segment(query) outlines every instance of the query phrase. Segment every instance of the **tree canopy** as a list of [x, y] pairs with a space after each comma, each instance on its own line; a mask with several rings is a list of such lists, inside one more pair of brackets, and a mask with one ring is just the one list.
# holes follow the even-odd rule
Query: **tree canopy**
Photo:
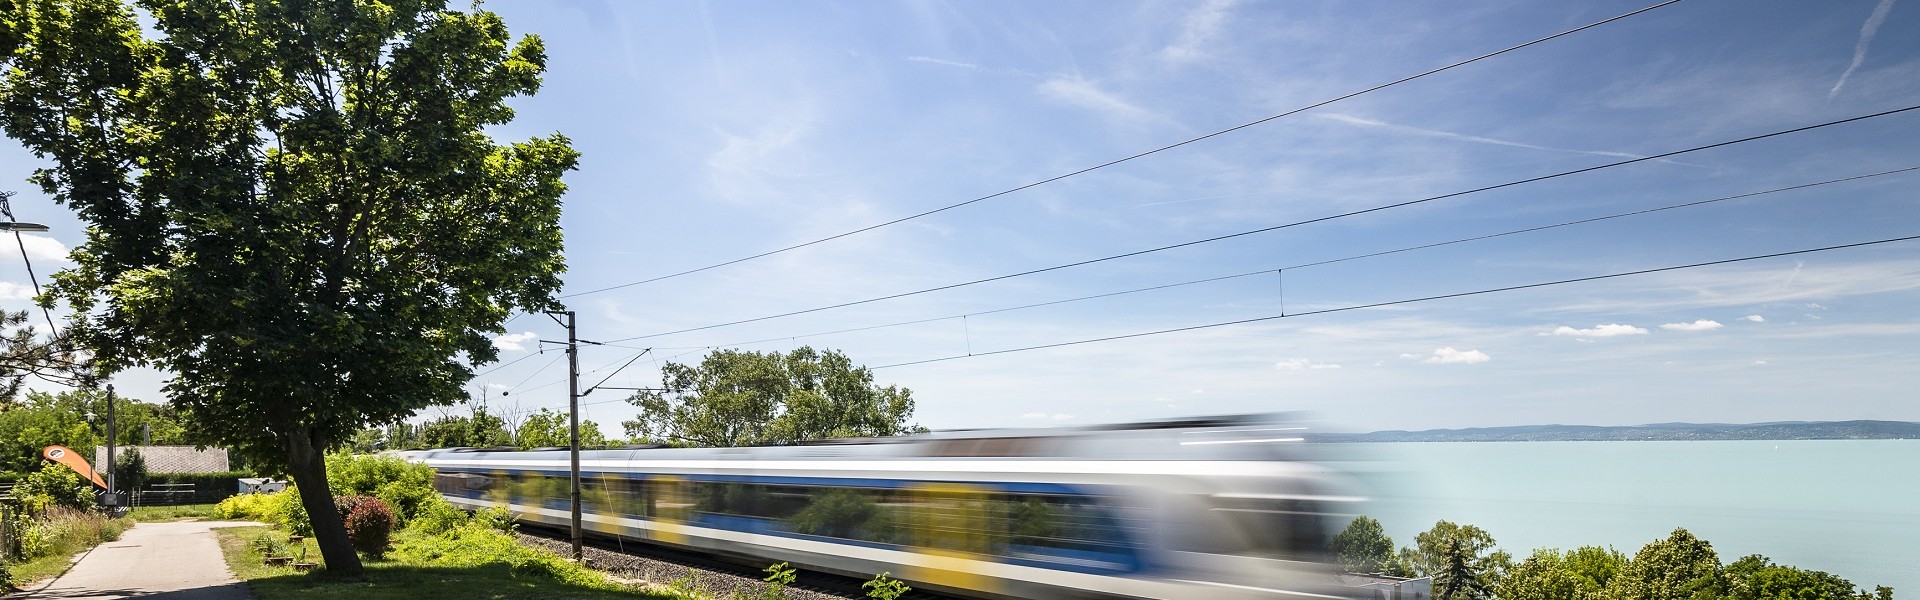
[[642, 409], [636, 420], [622, 422], [632, 440], [715, 447], [774, 444], [831, 438], [901, 435], [919, 430], [908, 423], [914, 408], [910, 389], [875, 384], [870, 369], [855, 365], [842, 352], [802, 347], [787, 353], [716, 350], [695, 367], [670, 362], [662, 368], [663, 391], [641, 391], [628, 400]]
[[432, 0], [390, 2], [169, 0], [16, 0], [0, 6], [0, 120], [6, 132], [47, 163], [31, 180], [89, 225], [87, 239], [71, 255], [77, 266], [56, 275], [49, 293], [73, 308], [71, 339], [91, 351], [102, 373], [140, 364], [172, 373], [166, 392], [198, 434], [268, 467], [285, 465], [297, 481], [330, 570], [352, 574], [361, 568], [330, 505], [322, 455], [368, 424], [396, 422], [427, 406], [458, 401], [474, 365], [497, 359], [489, 338], [512, 311], [550, 309], [563, 265], [559, 217], [563, 175], [579, 157], [560, 134], [498, 145], [485, 130], [513, 119], [507, 99], [536, 92], [546, 59], [538, 37], [512, 39], [500, 17], [484, 10], [452, 11]]
[[1368, 516], [1362, 515], [1357, 517], [1342, 530], [1331, 538], [1329, 548], [1337, 562], [1348, 571], [1362, 573], [1383, 572], [1389, 568], [1393, 559], [1394, 544], [1391, 538], [1386, 535], [1380, 522]]

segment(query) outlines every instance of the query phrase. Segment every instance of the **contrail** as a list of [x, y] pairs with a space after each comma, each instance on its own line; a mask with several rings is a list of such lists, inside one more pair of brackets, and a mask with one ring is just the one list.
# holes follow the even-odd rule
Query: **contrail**
[[1852, 61], [1833, 88], [1829, 92], [1829, 99], [1836, 97], [1846, 83], [1853, 72], [1862, 64], [1868, 50], [1869, 46], [1893, 5], [1895, 0], [1882, 0], [1863, 24]]

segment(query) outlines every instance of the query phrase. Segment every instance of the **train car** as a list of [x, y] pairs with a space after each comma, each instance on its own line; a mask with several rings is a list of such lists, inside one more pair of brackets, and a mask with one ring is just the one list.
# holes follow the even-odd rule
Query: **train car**
[[[582, 526], [593, 534], [867, 578], [886, 571], [918, 588], [982, 598], [1345, 598], [1359, 595], [1340, 586], [1325, 549], [1330, 535], [1361, 503], [1337, 469], [1304, 458], [1309, 445], [1281, 419], [1256, 415], [1075, 429], [966, 431], [810, 445], [706, 449], [652, 448], [582, 451]], [[562, 450], [521, 452], [452, 448], [411, 454], [437, 470], [436, 488], [461, 508], [505, 507], [525, 521], [565, 527], [570, 521], [568, 453]]]

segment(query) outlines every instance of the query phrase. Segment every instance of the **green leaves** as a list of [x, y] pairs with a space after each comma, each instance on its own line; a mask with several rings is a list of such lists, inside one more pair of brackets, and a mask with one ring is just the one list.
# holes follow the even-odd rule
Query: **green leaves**
[[914, 408], [910, 390], [893, 386], [875, 386], [870, 370], [856, 366], [842, 353], [802, 347], [787, 354], [718, 350], [707, 356], [697, 368], [669, 362], [662, 370], [665, 392], [639, 392], [628, 400], [641, 408], [639, 419], [623, 423], [630, 438], [678, 444], [718, 447], [784, 443], [831, 438], [900, 435], [915, 430], [907, 422]]
[[74, 334], [110, 370], [143, 363], [176, 373], [168, 393], [210, 438], [272, 465], [285, 464], [285, 435], [308, 435], [322, 448], [339, 443], [364, 424], [396, 421], [425, 406], [460, 400], [469, 371], [460, 358], [486, 363], [496, 356], [487, 339], [512, 310], [550, 308], [564, 265], [558, 217], [563, 175], [579, 158], [560, 134], [497, 145], [481, 128], [512, 119], [506, 100], [536, 91], [546, 61], [537, 38], [513, 39], [497, 14], [446, 10], [441, 3], [330, 0], [240, 3], [209, 0], [143, 1], [159, 37], [145, 39], [128, 6], [105, 0], [24, 0], [2, 17], [0, 101], [6, 132], [51, 163], [40, 179], [92, 227], [74, 268], [57, 276], [52, 292], [78, 312]]

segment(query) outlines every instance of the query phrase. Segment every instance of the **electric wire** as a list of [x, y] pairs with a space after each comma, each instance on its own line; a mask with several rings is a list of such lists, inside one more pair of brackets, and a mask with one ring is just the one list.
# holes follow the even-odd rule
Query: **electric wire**
[[659, 337], [781, 318], [947, 290], [1137, 256], [1366, 214], [1570, 176], [1649, 161], [1887, 116], [1920, 109], [1920, 104], [1905, 107], [1709, 144], [1623, 160], [1448, 193], [1261, 228], [1129, 252], [980, 279], [830, 305], [665, 332], [616, 339], [611, 342], [622, 342]]
[[536, 370], [526, 378], [503, 391], [503, 393], [510, 393], [517, 390], [533, 378], [546, 370], [550, 368], [560, 360], [566, 357], [564, 353], [558, 356], [553, 360]]
[[946, 361], [1135, 338], [1299, 317], [1440, 300], [1608, 279], [1734, 263], [1916, 240], [1920, 240], [1920, 235], [1877, 240], [1672, 266], [1479, 290], [1285, 314], [1087, 339], [904, 362], [872, 367], [873, 370]]
[[1014, 193], [1188, 145], [1401, 84], [1601, 26], [1675, 4], [1682, 0], [1668, 0], [1609, 18], [1418, 73], [1221, 130], [1005, 190], [845, 232], [744, 257], [633, 282], [562, 295], [557, 298], [568, 298], [606, 292], [701, 272], [762, 258], [870, 231]]
[[981, 311], [850, 328], [695, 347], [699, 348], [732, 347], [864, 331], [987, 315], [1132, 294], [1268, 274], [1465, 243], [1609, 220], [1756, 197], [1765, 195], [1916, 171], [1920, 171], [1920, 165], [1871, 173], [1669, 205], [1455, 239], [1318, 261], [1205, 278]]

